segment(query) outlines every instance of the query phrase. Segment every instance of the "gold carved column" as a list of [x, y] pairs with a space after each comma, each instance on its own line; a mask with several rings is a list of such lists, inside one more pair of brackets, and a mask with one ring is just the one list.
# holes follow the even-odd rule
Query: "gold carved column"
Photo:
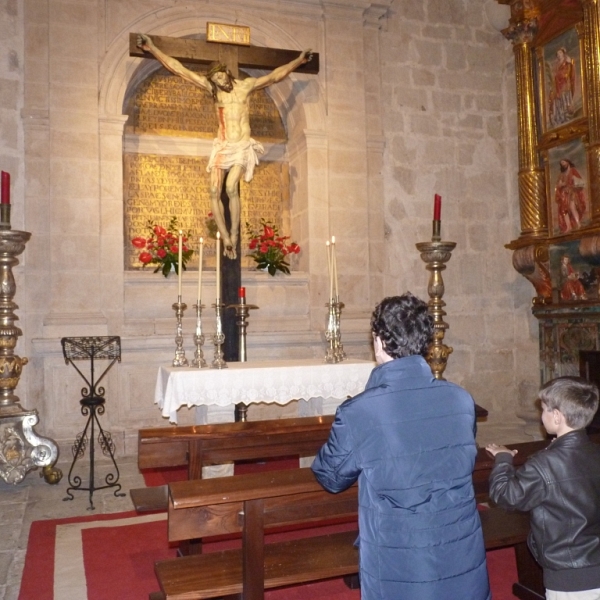
[[531, 44], [537, 29], [537, 16], [523, 13], [520, 20], [510, 25], [503, 33], [514, 45], [518, 111], [519, 165], [518, 179], [521, 225], [521, 237], [546, 237], [548, 232], [548, 223], [545, 187], [545, 173], [541, 166], [537, 148], [538, 138], [534, 83], [534, 68]]
[[588, 157], [592, 220], [592, 224], [600, 224], [600, 96], [597, 92], [600, 88], [600, 9], [598, 0], [583, 0], [582, 5], [584, 13], [583, 28], [583, 41], [586, 63], [584, 71], [585, 82], [587, 90], [588, 116], [588, 147], [587, 151]]

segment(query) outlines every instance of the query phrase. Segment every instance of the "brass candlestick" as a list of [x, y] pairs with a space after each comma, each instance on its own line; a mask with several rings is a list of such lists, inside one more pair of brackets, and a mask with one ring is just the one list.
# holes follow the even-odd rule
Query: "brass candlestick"
[[439, 241], [439, 221], [434, 222], [434, 232], [431, 242], [425, 242], [417, 243], [416, 246], [420, 253], [421, 258], [426, 264], [426, 268], [430, 273], [428, 292], [430, 298], [428, 305], [434, 320], [434, 339], [429, 349], [427, 360], [436, 379], [444, 380], [443, 373], [447, 365], [447, 360], [453, 349], [443, 343], [445, 331], [450, 326], [442, 319], [447, 313], [442, 309], [446, 304], [442, 299], [444, 292], [444, 284], [441, 273], [446, 267], [445, 263], [450, 260], [452, 250], [456, 247], [456, 242]]
[[192, 367], [203, 368], [207, 366], [203, 353], [202, 347], [204, 343], [205, 339], [202, 329], [202, 309], [205, 307], [199, 302], [193, 306], [196, 310], [196, 329], [193, 337], [195, 346], [194, 358], [192, 361]]
[[13, 301], [16, 289], [12, 268], [18, 264], [17, 256], [23, 252], [31, 234], [27, 232], [10, 230], [9, 211], [10, 205], [2, 204], [2, 226], [0, 230], [0, 476], [6, 483], [17, 484], [21, 482], [29, 471], [38, 467], [44, 468], [42, 474], [48, 483], [59, 483], [63, 473], [54, 467], [58, 454], [58, 448], [55, 441], [37, 436], [33, 429], [39, 420], [37, 410], [23, 410], [14, 391], [18, 384], [23, 366], [27, 364], [28, 358], [16, 356], [14, 350], [23, 331], [14, 324], [19, 319], [13, 311], [19, 307]]
[[210, 368], [222, 369], [228, 366], [224, 358], [222, 347], [225, 340], [225, 336], [222, 327], [222, 309], [224, 305], [220, 303], [217, 303], [212, 306], [215, 308], [216, 318], [216, 331], [213, 336], [214, 350], [214, 357]]
[[328, 348], [325, 355], [325, 363], [335, 363], [342, 362], [346, 357], [341, 340], [341, 310], [345, 305], [336, 297], [334, 301], [333, 297], [327, 305], [328, 309], [328, 325], [325, 333], [325, 337], [328, 343]]
[[[248, 324], [249, 310], [260, 308], [256, 305], [246, 303], [245, 292], [245, 288], [241, 288], [244, 294], [238, 297], [239, 303], [227, 305], [227, 308], [231, 308], [235, 310], [236, 316], [236, 324], [238, 327], [238, 334], [239, 362], [247, 362], [246, 341], [246, 332]], [[242, 403], [237, 403], [235, 407], [235, 422], [243, 422], [247, 421], [247, 412], [248, 408], [246, 404]]]
[[185, 309], [186, 310], [187, 306], [182, 300], [181, 296], [178, 296], [178, 302], [174, 303], [172, 306], [176, 313], [176, 319], [177, 321], [175, 341], [176, 345], [175, 355], [172, 364], [175, 367], [188, 366], [188, 361], [185, 355], [185, 351], [183, 347], [183, 339], [182, 320]]
[[253, 309], [258, 309], [258, 305], [248, 304], [245, 302], [245, 298], [240, 298], [240, 303], [227, 305], [227, 308], [231, 308], [235, 310], [236, 318], [236, 324], [238, 327], [239, 359], [240, 362], [247, 362], [246, 341], [246, 332], [248, 324], [249, 311]]

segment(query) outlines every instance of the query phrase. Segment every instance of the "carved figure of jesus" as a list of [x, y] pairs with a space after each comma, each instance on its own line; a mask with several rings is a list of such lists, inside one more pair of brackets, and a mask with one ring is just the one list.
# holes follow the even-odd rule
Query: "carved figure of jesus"
[[[240, 207], [239, 184], [243, 175], [246, 182], [252, 181], [254, 168], [258, 163], [258, 156], [264, 152], [262, 145], [251, 137], [249, 117], [249, 96], [253, 92], [281, 81], [301, 65], [311, 60], [312, 54], [310, 49], [303, 51], [296, 59], [275, 69], [269, 74], [257, 78], [235, 79], [225, 64], [215, 64], [205, 75], [189, 70], [176, 59], [167, 55], [154, 45], [150, 37], [144, 34], [139, 34], [136, 44], [143, 50], [149, 52], [168, 70], [194, 85], [210, 92], [215, 103], [218, 121], [218, 129], [207, 168], [210, 175], [210, 195], [212, 211], [223, 241], [223, 254], [231, 259], [235, 259], [240, 222]], [[225, 221], [224, 208], [220, 197], [224, 176], [231, 219], [231, 230], [227, 229]]]

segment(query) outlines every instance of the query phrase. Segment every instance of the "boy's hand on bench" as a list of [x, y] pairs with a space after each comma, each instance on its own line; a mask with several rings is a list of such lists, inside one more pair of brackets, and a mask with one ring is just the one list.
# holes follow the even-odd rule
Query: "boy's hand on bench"
[[495, 444], [491, 442], [491, 444], [486, 445], [485, 450], [495, 457], [498, 454], [503, 452], [508, 453], [514, 456], [518, 453], [518, 449], [511, 450], [505, 446]]

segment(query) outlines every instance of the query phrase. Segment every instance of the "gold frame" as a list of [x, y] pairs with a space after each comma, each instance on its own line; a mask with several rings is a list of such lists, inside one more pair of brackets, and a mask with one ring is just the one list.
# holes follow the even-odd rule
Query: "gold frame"
[[[541, 144], [553, 143], [564, 135], [561, 130], [566, 129], [572, 136], [572, 129], [578, 125], [584, 125], [587, 118], [587, 106], [583, 75], [584, 49], [582, 41], [581, 27], [571, 26], [543, 44], [536, 48], [537, 61], [538, 107], [542, 129]], [[555, 55], [563, 48], [567, 48], [567, 58], [575, 61], [575, 89], [574, 99], [579, 98], [582, 105], [579, 109], [582, 113], [554, 126], [549, 123], [549, 103], [547, 95], [548, 89], [552, 86], [548, 85], [547, 70], [549, 66], [549, 55]], [[564, 39], [568, 36], [576, 37], [576, 44], [571, 45]], [[577, 51], [573, 53], [572, 46], [576, 46]]]
[[[584, 138], [580, 137], [574, 137], [561, 144], [553, 146], [541, 152], [545, 162], [546, 184], [547, 212], [549, 216], [549, 233], [554, 238], [571, 235], [577, 236], [579, 231], [592, 225], [592, 214], [590, 202], [589, 158], [586, 151]], [[566, 231], [561, 230], [559, 216], [556, 207], [556, 184], [560, 175], [559, 171], [562, 160], [568, 160], [572, 162], [572, 166], [576, 171], [577, 176], [584, 180], [585, 200], [585, 220], [580, 217], [581, 225]]]

